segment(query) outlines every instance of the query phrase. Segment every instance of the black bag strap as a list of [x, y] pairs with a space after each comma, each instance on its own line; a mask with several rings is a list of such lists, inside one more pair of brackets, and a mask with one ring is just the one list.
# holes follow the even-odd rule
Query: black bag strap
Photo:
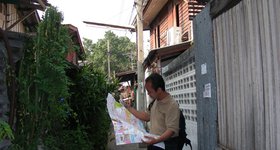
[[191, 149], [192, 150], [192, 147], [191, 140], [187, 138], [185, 138], [185, 145], [188, 146], [189, 145]]
[[150, 111], [155, 101], [155, 99], [151, 100], [153, 101], [148, 105], [148, 111]]

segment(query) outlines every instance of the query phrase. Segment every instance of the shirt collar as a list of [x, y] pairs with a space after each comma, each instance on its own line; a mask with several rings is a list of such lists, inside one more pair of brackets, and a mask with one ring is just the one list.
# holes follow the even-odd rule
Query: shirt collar
[[170, 99], [171, 95], [169, 93], [164, 99], [160, 100], [159, 100], [156, 102], [163, 103], [167, 103]]

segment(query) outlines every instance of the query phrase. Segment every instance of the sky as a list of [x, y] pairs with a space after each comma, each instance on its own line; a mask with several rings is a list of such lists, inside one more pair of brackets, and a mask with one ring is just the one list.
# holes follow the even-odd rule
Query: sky
[[136, 41], [136, 34], [131, 32], [127, 30], [118, 29], [106, 27], [96, 26], [90, 25], [83, 23], [83, 21], [96, 22], [110, 24], [125, 26], [131, 26], [133, 20], [135, 16], [136, 9], [133, 4], [134, 4], [134, 0], [78, 0], [80, 1], [74, 0], [48, 0], [49, 3], [58, 8], [58, 11], [62, 12], [64, 19], [63, 24], [72, 24], [78, 28], [81, 39], [85, 38], [90, 39], [95, 43], [99, 39], [105, 38], [104, 37], [105, 32], [109, 30], [113, 31], [116, 35], [121, 36], [126, 36], [134, 42]]

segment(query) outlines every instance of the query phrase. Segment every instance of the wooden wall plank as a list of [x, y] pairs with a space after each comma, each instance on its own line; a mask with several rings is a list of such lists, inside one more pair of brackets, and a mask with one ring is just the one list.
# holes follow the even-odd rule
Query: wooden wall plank
[[269, 5], [270, 17], [271, 33], [273, 38], [271, 39], [272, 43], [272, 47], [273, 69], [271, 70], [274, 70], [274, 90], [273, 88], [274, 94], [275, 104], [274, 119], [276, 120], [275, 122], [276, 128], [275, 126], [276, 139], [275, 137], [276, 143], [276, 148], [279, 148], [280, 146], [280, 115], [280, 91], [280, 66], [279, 68], [280, 60], [280, 33], [280, 15], [279, 17], [280, 11], [279, 9], [280, 5], [280, 1], [270, 0], [269, 1]]
[[267, 149], [271, 150], [279, 148], [280, 138], [280, 119], [279, 114], [280, 102], [280, 78], [280, 73], [279, 69], [280, 61], [279, 50], [280, 36], [279, 38], [280, 28], [279, 8], [280, 6], [279, 1], [271, 0], [263, 0], [259, 1], [251, 0], [244, 0], [234, 7], [213, 20], [214, 42], [216, 58], [217, 95], [218, 101], [218, 140], [220, 148], [237, 149], [254, 149], [258, 150]]

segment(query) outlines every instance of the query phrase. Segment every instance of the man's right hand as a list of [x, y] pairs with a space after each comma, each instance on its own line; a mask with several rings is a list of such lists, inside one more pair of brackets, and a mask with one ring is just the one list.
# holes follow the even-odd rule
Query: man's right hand
[[131, 106], [130, 100], [120, 99], [120, 103], [126, 108], [130, 108]]

